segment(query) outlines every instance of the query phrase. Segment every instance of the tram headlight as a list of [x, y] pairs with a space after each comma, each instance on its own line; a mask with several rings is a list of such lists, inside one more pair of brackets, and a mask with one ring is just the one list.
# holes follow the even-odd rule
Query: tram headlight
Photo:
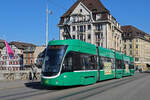
[[56, 84], [58, 84], [58, 81], [56, 81]]
[[48, 80], [46, 80], [45, 83], [48, 84]]

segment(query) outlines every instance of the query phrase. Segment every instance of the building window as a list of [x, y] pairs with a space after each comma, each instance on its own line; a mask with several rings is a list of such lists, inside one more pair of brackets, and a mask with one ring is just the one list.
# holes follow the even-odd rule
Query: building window
[[100, 34], [96, 34], [95, 37], [96, 35], [96, 40], [100, 39]]
[[88, 30], [91, 30], [91, 25], [88, 25]]
[[72, 21], [75, 22], [76, 22], [76, 20], [74, 16]]
[[132, 40], [129, 41], [132, 42]]
[[83, 35], [80, 35], [80, 40], [83, 40]]
[[73, 35], [73, 39], [75, 39], [75, 35]]
[[138, 45], [136, 45], [136, 48], [138, 48]]
[[135, 58], [135, 61], [139, 61], [139, 58]]
[[77, 39], [79, 39], [79, 35], [77, 35]]
[[126, 49], [126, 43], [124, 46], [124, 49]]
[[80, 32], [83, 32], [83, 26], [80, 26]]
[[88, 39], [91, 39], [91, 34], [88, 34]]
[[28, 60], [26, 60], [26, 64], [28, 64]]
[[80, 12], [82, 12], [82, 9], [80, 9]]
[[136, 37], [136, 42], [138, 42], [138, 39]]
[[79, 26], [77, 26], [77, 31], [79, 31]]
[[130, 51], [130, 55], [132, 55], [132, 51]]
[[102, 25], [101, 24], [97, 24], [96, 26], [96, 30], [98, 30], [98, 31], [102, 30]]
[[74, 26], [72, 26], [72, 30], [75, 31], [76, 31], [76, 27]]
[[129, 48], [132, 49], [132, 45], [130, 44], [129, 43]]
[[103, 33], [101, 31], [100, 35], [101, 33], [101, 37], [103, 40]]
[[138, 51], [136, 51], [136, 55], [138, 55]]
[[84, 33], [86, 30], [86, 25], [84, 25]]

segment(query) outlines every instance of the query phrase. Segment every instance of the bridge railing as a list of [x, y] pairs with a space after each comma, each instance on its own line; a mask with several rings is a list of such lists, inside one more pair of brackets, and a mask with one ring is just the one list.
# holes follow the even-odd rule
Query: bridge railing
[[[16, 80], [20, 79], [21, 80], [28, 80], [29, 78], [29, 73], [31, 72], [32, 74], [32, 70], [19, 70], [15, 71], [11, 70], [13, 71], [5, 70], [0, 70], [0, 80]], [[39, 80], [41, 76], [41, 69], [38, 69], [36, 75]]]

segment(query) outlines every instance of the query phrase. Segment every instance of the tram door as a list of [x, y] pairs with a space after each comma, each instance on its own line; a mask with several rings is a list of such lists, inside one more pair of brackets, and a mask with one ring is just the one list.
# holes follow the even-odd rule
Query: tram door
[[115, 74], [116, 78], [122, 78], [122, 72], [123, 74], [122, 65], [122, 61], [120, 59], [116, 59], [116, 60], [115, 64], [116, 62], [115, 70], [116, 71]]

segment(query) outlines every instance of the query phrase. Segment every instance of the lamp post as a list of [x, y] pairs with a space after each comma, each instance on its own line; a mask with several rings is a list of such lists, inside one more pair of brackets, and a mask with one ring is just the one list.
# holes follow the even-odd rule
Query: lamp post
[[49, 33], [48, 29], [49, 25], [48, 24], [48, 20], [49, 22], [48, 16], [49, 14], [52, 15], [52, 11], [48, 9], [48, 0], [47, 0], [47, 4], [45, 5], [47, 5], [46, 10], [46, 47], [48, 44], [48, 31]]
[[48, 44], [48, 4], [47, 2], [46, 14], [46, 47]]

